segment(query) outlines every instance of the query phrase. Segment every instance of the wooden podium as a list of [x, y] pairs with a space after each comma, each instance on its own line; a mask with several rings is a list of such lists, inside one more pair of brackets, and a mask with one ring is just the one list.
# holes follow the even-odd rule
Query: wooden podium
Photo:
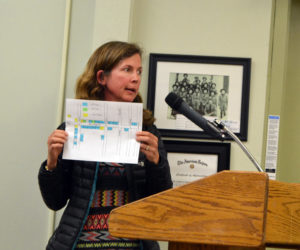
[[209, 177], [153, 195], [113, 210], [110, 215], [109, 224], [109, 231], [113, 236], [120, 237], [155, 240], [160, 241], [168, 241], [170, 250], [199, 249], [262, 249], [267, 247], [300, 249], [300, 184], [290, 184], [269, 180], [267, 174], [258, 172], [223, 171]]

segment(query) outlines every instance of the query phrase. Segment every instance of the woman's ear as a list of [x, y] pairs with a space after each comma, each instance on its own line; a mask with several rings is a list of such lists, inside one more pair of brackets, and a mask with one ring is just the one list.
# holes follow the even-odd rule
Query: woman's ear
[[105, 85], [104, 78], [104, 71], [103, 70], [99, 70], [96, 75], [97, 77], [97, 82], [103, 86]]

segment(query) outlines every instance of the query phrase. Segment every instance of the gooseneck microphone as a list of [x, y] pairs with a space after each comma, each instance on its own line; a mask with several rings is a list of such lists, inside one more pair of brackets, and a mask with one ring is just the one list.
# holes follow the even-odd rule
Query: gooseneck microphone
[[236, 141], [238, 144], [255, 166], [259, 172], [264, 172], [259, 164], [252, 155], [235, 134], [220, 121], [215, 119], [213, 123], [209, 121], [203, 117], [179, 97], [175, 93], [171, 92], [165, 99], [166, 103], [173, 109], [182, 114], [198, 126], [215, 138], [220, 139], [222, 142], [225, 138], [225, 133], [229, 135], [232, 139]]
[[184, 102], [182, 98], [177, 95], [173, 92], [170, 92], [165, 99], [166, 102], [171, 108], [185, 116], [194, 123], [201, 128], [207, 133], [211, 135], [213, 137], [223, 141], [225, 138], [224, 134], [219, 131], [212, 123], [203, 117], [185, 102]]

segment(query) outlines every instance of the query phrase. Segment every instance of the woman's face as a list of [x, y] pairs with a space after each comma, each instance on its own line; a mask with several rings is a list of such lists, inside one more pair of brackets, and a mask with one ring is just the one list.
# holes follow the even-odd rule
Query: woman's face
[[111, 70], [110, 74], [104, 77], [100, 84], [101, 84], [105, 87], [104, 92], [104, 100], [109, 101], [132, 102], [135, 98], [137, 96], [141, 80], [142, 67], [141, 62], [141, 58], [139, 54], [136, 54], [132, 56], [122, 60]]

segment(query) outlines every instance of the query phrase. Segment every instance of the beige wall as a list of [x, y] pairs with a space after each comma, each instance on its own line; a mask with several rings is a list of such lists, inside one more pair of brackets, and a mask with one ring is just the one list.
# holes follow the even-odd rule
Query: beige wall
[[[288, 182], [293, 182], [298, 183], [300, 179], [300, 170], [298, 162], [298, 156], [300, 148], [300, 137], [297, 132], [299, 121], [299, 106], [298, 102], [299, 96], [299, 82], [300, 78], [299, 67], [299, 61], [300, 49], [299, 45], [300, 15], [299, 1], [295, 0], [291, 1], [281, 0], [274, 1], [274, 14], [272, 32], [271, 37], [272, 43], [270, 56], [272, 59], [269, 66], [269, 74], [266, 101], [266, 106], [265, 129], [267, 126], [267, 115], [280, 115], [280, 121], [279, 143], [277, 172], [277, 180]], [[266, 145], [267, 131], [265, 131], [265, 137], [264, 146]]]
[[286, 73], [284, 83], [282, 115], [280, 139], [279, 164], [278, 168], [279, 172], [278, 179], [285, 182], [292, 182], [299, 183], [300, 179], [300, 166], [299, 162], [300, 142], [299, 126], [300, 122], [300, 107], [299, 103], [300, 89], [300, 70], [299, 72], [300, 59], [300, 1], [293, 0], [290, 7], [289, 30], [289, 37], [287, 49], [287, 58]]
[[1, 153], [0, 195], [1, 199], [0, 212], [0, 227], [1, 249], [11, 250], [22, 249], [38, 250], [43, 249], [48, 239], [48, 217], [49, 213], [41, 198], [37, 180], [37, 176], [40, 163], [46, 156], [47, 151], [46, 144], [48, 135], [56, 125], [57, 104], [60, 75], [65, 13], [65, 2], [58, 0], [45, 1], [33, 0], [14, 0], [10, 1], [0, 0], [0, 7], [0, 80], [1, 130], [0, 135]]
[[[152, 1], [142, 0], [134, 1], [132, 29], [130, 40], [140, 42], [146, 50], [143, 84], [141, 90], [146, 101], [148, 65], [147, 53], [160, 53], [183, 54], [237, 57], [248, 57], [252, 58], [249, 119], [248, 140], [245, 144], [260, 163], [263, 143], [263, 131], [265, 112], [265, 101], [267, 82], [270, 42], [270, 35], [272, 11], [272, 0], [263, 1], [259, 0], [246, 1], [234, 0], [217, 0], [213, 1], [207, 0], [189, 0], [185, 1], [177, 0]], [[231, 170], [257, 170], [250, 161], [236, 144], [232, 142], [231, 163]]]

